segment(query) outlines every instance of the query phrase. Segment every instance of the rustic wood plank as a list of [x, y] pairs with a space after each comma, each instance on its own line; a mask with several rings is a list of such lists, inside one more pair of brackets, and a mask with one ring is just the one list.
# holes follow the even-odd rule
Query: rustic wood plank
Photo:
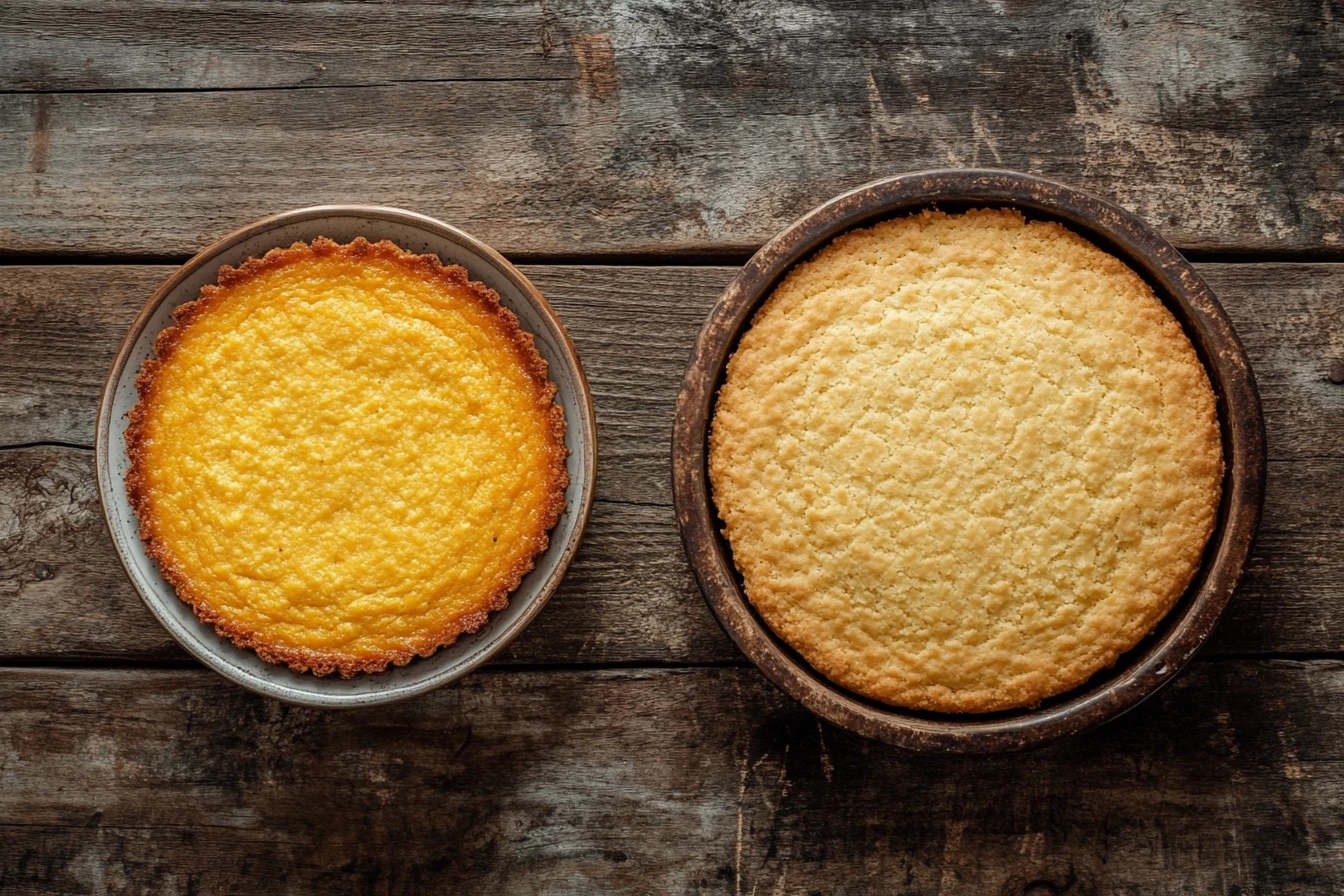
[[933, 166], [992, 165], [1043, 173], [1107, 195], [1159, 225], [1181, 245], [1210, 250], [1343, 252], [1344, 29], [1313, 0], [1266, 5], [1154, 0], [1116, 5], [976, 3], [892, 10], [884, 5], [821, 8], [806, 2], [704, 9], [681, 4], [451, 9], [353, 4], [197, 3], [189, 11], [90, 0], [80, 3], [5, 6], [0, 114], [0, 252], [184, 255], [262, 213], [322, 202], [352, 200], [406, 205], [461, 225], [506, 251], [571, 256], [577, 252], [738, 252], [758, 245], [807, 208], [847, 188], [885, 174]]
[[294, 708], [253, 696], [204, 671], [7, 670], [0, 673], [0, 890], [36, 894], [168, 892], [303, 894], [336, 889], [389, 894], [434, 892], [581, 893], [755, 893], [1128, 894], [1299, 894], [1335, 892], [1344, 863], [1344, 666], [1335, 661], [1199, 663], [1153, 700], [1104, 729], [1034, 753], [994, 758], [921, 756], [865, 741], [818, 721], [747, 669], [483, 672], [424, 698], [382, 709], [338, 712]]
[[[533, 266], [526, 271], [554, 301], [575, 336], [596, 393], [600, 443], [599, 504], [579, 559], [553, 603], [504, 657], [512, 663], [721, 662], [739, 657], [707, 612], [683, 558], [670, 508], [667, 455], [673, 403], [691, 341], [731, 268], [573, 268]], [[1265, 521], [1247, 579], [1209, 646], [1213, 652], [1240, 653], [1344, 651], [1344, 519], [1344, 459], [1335, 436], [1344, 417], [1344, 388], [1325, 379], [1330, 358], [1344, 358], [1344, 334], [1339, 325], [1344, 268], [1331, 265], [1203, 265], [1247, 342], [1265, 398], [1272, 456]], [[97, 508], [90, 452], [58, 448], [0, 452], [0, 658], [159, 660], [182, 656], [141, 604], [118, 566]], [[96, 397], [115, 345], [143, 299], [169, 270], [159, 266], [0, 267], [0, 443], [91, 440]]]
[[185, 3], [178, 0], [92, 0], [35, 4], [0, 3], [0, 85], [23, 91], [156, 90], [225, 90], [379, 84], [432, 80], [577, 78], [568, 46], [555, 47], [559, 34], [544, 40], [548, 15], [533, 2], [494, 2], [479, 8], [467, 4], [344, 2], [309, 3], [200, 0]]

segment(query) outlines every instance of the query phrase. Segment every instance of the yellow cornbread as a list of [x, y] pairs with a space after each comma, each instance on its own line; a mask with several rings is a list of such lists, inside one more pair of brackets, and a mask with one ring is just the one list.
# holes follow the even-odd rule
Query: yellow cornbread
[[218, 285], [203, 287], [200, 299], [179, 308], [137, 381], [140, 397], [126, 435], [132, 463], [127, 481], [146, 547], [181, 597], [220, 632], [266, 659], [319, 674], [377, 671], [428, 653], [477, 628], [500, 608], [545, 547], [564, 504], [564, 421], [544, 361], [494, 292], [432, 256], [412, 256], [388, 242], [340, 244], [321, 238], [220, 270]]
[[845, 233], [789, 273], [757, 313], [729, 362], [712, 421], [708, 460], [714, 500], [748, 597], [770, 627], [816, 669], [843, 687], [891, 704], [943, 712], [979, 712], [1029, 706], [1079, 685], [1137, 643], [1175, 603], [1195, 575], [1216, 517], [1223, 466], [1215, 400], [1206, 372], [1179, 325], [1146, 283], [1123, 263], [1058, 224], [1026, 220], [1013, 210], [978, 210], [958, 215], [930, 211]]

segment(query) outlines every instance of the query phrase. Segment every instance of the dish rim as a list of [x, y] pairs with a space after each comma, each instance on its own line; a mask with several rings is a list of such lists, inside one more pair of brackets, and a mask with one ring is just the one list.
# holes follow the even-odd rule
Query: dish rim
[[[163, 281], [140, 309], [119, 346], [101, 390], [95, 434], [95, 472], [102, 515], [112, 537], [117, 558], [137, 592], [156, 619], [185, 650], [209, 668], [248, 690], [293, 704], [320, 707], [355, 707], [396, 702], [422, 694], [464, 677], [499, 653], [533, 621], [559, 586], [580, 545], [595, 499], [597, 451], [595, 410], [590, 387], [571, 336], [549, 302], [525, 275], [493, 248], [457, 227], [415, 211], [375, 204], [341, 203], [305, 207], [268, 215], [236, 229], [206, 246]], [[142, 544], [138, 529], [115, 520], [109, 507], [116, 484], [111, 462], [115, 396], [120, 385], [140, 371], [128, 369], [132, 352], [161, 306], [183, 282], [204, 269], [221, 266], [220, 256], [242, 243], [273, 231], [312, 220], [337, 217], [389, 223], [429, 232], [480, 257], [521, 294], [553, 331], [574, 388], [575, 415], [566, 410], [566, 427], [574, 427], [583, 452], [574, 491], [573, 527], [564, 543], [555, 542], [553, 527], [549, 547], [536, 563], [556, 551], [558, 558], [552, 571], [528, 599], [523, 611], [506, 626], [488, 630], [486, 646], [474, 655], [450, 664], [448, 669], [412, 682], [395, 683], [389, 677], [387, 687], [345, 693], [317, 693], [246, 675], [224, 657], [225, 649], [241, 650], [255, 657], [254, 651], [238, 647], [192, 614], [192, 621], [209, 630], [209, 637], [196, 641], [160, 603], [159, 595], [148, 593], [128, 559], [123, 538]], [[452, 643], [412, 663], [445, 662]], [[300, 673], [270, 662], [268, 666], [300, 679], [314, 679], [310, 673]], [[363, 678], [394, 674], [396, 666], [377, 673], [363, 673]], [[169, 584], [172, 601], [181, 601]], [[510, 592], [511, 603], [519, 592]]]
[[[672, 450], [673, 499], [683, 545], [705, 599], [729, 637], [774, 684], [822, 718], [860, 734], [917, 751], [987, 753], [1031, 749], [1093, 728], [1130, 710], [1172, 680], [1207, 639], [1242, 576], [1258, 526], [1264, 495], [1266, 453], [1263, 415], [1250, 363], [1231, 323], [1205, 281], [1175, 247], [1139, 217], [1090, 193], [1030, 174], [996, 169], [937, 169], [894, 175], [865, 184], [823, 203], [796, 220], [758, 250], [725, 289], [699, 332], [676, 404]], [[1094, 679], [1033, 709], [978, 715], [934, 714], [888, 706], [853, 693], [816, 672], [768, 628], [741, 591], [729, 548], [719, 531], [707, 474], [707, 434], [727, 360], [755, 313], [785, 274], [844, 231], [934, 206], [1015, 208], [1027, 215], [1059, 221], [1122, 260], [1149, 282], [1194, 344], [1216, 393], [1226, 469], [1218, 519], [1197, 573], [1186, 593], [1150, 634]]]

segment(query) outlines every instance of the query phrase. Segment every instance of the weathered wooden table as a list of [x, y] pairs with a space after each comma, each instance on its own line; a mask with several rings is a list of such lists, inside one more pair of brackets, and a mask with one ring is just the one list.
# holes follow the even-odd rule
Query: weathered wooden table
[[[0, 893], [636, 893], [1279, 894], [1344, 892], [1344, 479], [1344, 12], [1340, 2], [998, 2], [870, 8], [792, 3], [436, 3], [0, 2], [0, 851]], [[1270, 434], [1269, 490], [1259, 544], [1244, 584], [1206, 650], [1173, 685], [1123, 720], [1036, 753], [992, 758], [919, 756], [864, 740], [819, 722], [764, 681], [721, 634], [689, 576], [670, 507], [668, 450], [673, 402], [693, 335], [736, 264], [797, 214], [854, 184], [901, 170], [977, 164], [1033, 171], [1091, 189], [1145, 216], [1198, 262], [1240, 330], [1257, 370]], [[117, 563], [97, 505], [90, 448], [100, 382], [134, 313], [169, 270], [216, 236], [266, 213], [336, 200], [404, 205], [465, 227], [521, 263], [569, 325], [592, 380], [600, 429], [599, 497], [583, 549], [560, 593], [500, 662], [434, 694], [386, 709], [340, 712], [299, 709], [250, 695], [191, 662], [143, 608]]]

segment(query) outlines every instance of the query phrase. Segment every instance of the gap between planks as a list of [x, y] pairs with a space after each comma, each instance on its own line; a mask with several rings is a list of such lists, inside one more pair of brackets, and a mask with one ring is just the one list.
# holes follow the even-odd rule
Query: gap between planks
[[[696, 246], [662, 250], [655, 247], [616, 252], [580, 254], [533, 252], [511, 252], [506, 256], [513, 265], [568, 267], [743, 267], [761, 246], [730, 244], [720, 246]], [[82, 251], [66, 252], [0, 251], [0, 267], [100, 265], [118, 266], [153, 265], [182, 266], [191, 256], [130, 253], [101, 253]], [[1246, 265], [1285, 264], [1344, 264], [1344, 249], [1322, 246], [1306, 250], [1206, 250], [1175, 245], [1183, 256], [1194, 264]]]
[[391, 88], [406, 85], [476, 83], [522, 83], [577, 82], [578, 76], [533, 77], [460, 77], [416, 79], [392, 79], [362, 83], [320, 84], [305, 84], [258, 86], [100, 88], [46, 88], [32, 89], [18, 88], [0, 89], [0, 96], [50, 96], [120, 94], [190, 94], [349, 90]]
[[[469, 675], [516, 673], [581, 673], [635, 671], [676, 671], [755, 668], [747, 658], [681, 662], [650, 659], [611, 661], [556, 663], [488, 663], [472, 671]], [[113, 660], [104, 658], [52, 657], [26, 657], [0, 660], [0, 673], [7, 671], [69, 671], [94, 673], [104, 671], [210, 671], [206, 666], [190, 658], [173, 659]], [[1205, 654], [1201, 652], [1192, 659], [1185, 669], [1196, 663], [1221, 664], [1253, 664], [1279, 662], [1304, 663], [1344, 663], [1344, 652]]]

